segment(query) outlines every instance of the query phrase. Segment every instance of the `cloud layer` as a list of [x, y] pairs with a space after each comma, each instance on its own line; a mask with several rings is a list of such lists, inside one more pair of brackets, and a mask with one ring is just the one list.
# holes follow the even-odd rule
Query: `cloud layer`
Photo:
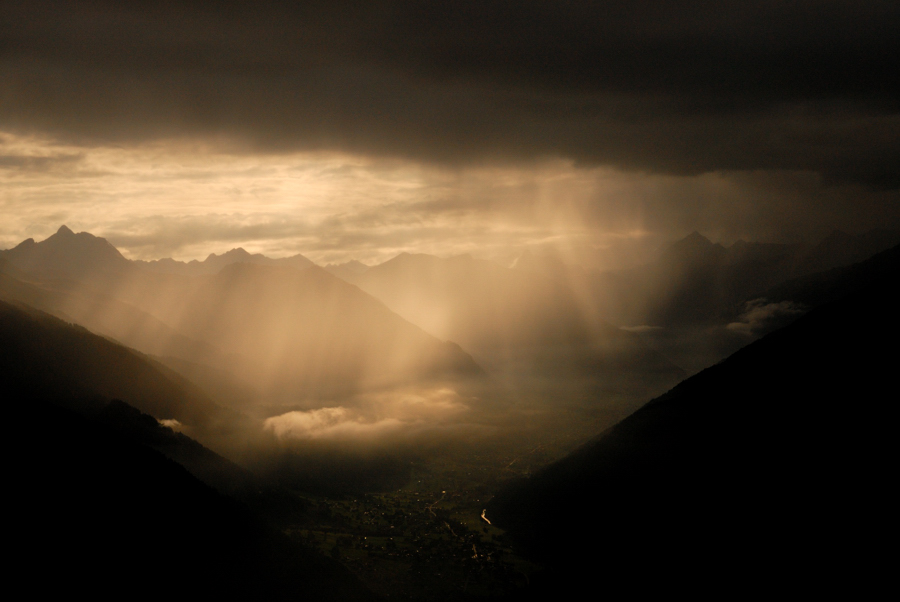
[[312, 8], [298, 3], [210, 3], [28, 2], [4, 6], [0, 125], [42, 130], [77, 139], [131, 142], [183, 134], [226, 135], [257, 148], [336, 150], [447, 162], [559, 155], [583, 162], [679, 175], [721, 170], [789, 169], [818, 172], [827, 180], [897, 186], [900, 130], [896, 76], [900, 54], [900, 8], [893, 2], [806, 1], [786, 3], [704, 2], [573, 2], [569, 3], [476, 1], [430, 2], [388, 0], [377, 2], [336, 1]]

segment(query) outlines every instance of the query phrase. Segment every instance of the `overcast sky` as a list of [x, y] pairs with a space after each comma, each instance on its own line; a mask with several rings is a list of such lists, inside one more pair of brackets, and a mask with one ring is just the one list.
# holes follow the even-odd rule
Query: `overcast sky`
[[55, 232], [61, 223], [107, 237], [130, 257], [189, 259], [239, 246], [277, 256], [300, 252], [317, 261], [383, 260], [402, 250], [504, 258], [526, 247], [554, 245], [571, 249], [626, 249], [699, 230], [717, 240], [811, 240], [836, 227], [855, 233], [875, 227], [900, 227], [900, 2], [772, 1], [495, 2], [490, 0], [329, 2], [316, 9], [298, 2], [29, 2], [0, 4], [0, 248]]

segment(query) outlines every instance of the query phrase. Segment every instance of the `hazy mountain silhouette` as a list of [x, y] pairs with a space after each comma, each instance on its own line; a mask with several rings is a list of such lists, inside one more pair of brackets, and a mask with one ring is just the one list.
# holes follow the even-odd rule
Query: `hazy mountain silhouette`
[[726, 254], [726, 250], [721, 244], [713, 243], [698, 232], [694, 231], [686, 237], [669, 245], [662, 258], [665, 263], [689, 263], [693, 264], [718, 263]]
[[607, 585], [640, 590], [712, 592], [723, 586], [751, 590], [816, 591], [820, 588], [865, 592], [865, 575], [877, 573], [884, 560], [871, 544], [894, 514], [889, 478], [895, 465], [890, 428], [896, 388], [892, 348], [900, 332], [895, 316], [894, 291], [899, 273], [896, 263], [856, 293], [815, 310], [675, 387], [574, 453], [500, 493], [488, 505], [488, 518], [511, 533], [535, 556], [557, 568], [543, 585], [547, 593], [602, 579]]
[[352, 280], [364, 290], [383, 301], [394, 311], [440, 337], [452, 339], [499, 369], [564, 377], [603, 374], [607, 377], [629, 371], [646, 371], [678, 377], [680, 370], [647, 348], [633, 335], [610, 326], [598, 316], [580, 278], [569, 278], [566, 272], [544, 272], [544, 263], [537, 264], [526, 256], [515, 270], [465, 256], [442, 259], [427, 255], [402, 254], [387, 262], [370, 268]]
[[[150, 354], [174, 358], [172, 365], [198, 367], [197, 376], [227, 369], [233, 378], [245, 377], [257, 396], [277, 390], [280, 397], [346, 394], [366, 388], [433, 379], [467, 378], [481, 374], [481, 369], [458, 345], [438, 340], [384, 308], [383, 304], [299, 256], [275, 261], [236, 250], [221, 256], [210, 255], [204, 268], [216, 274], [184, 275], [142, 269], [122, 258], [127, 269], [116, 272], [71, 269], [64, 280], [44, 279], [46, 253], [36, 256], [17, 274], [33, 281], [24, 282], [4, 273], [0, 278], [0, 297], [34, 305]], [[79, 237], [90, 246], [118, 252], [101, 238], [62, 231], [35, 246], [64, 249], [75, 263], [82, 243], [73, 246], [72, 239]], [[4, 256], [5, 263], [18, 270], [11, 259]], [[236, 261], [255, 256], [254, 262]]]
[[276, 265], [304, 269], [314, 265], [312, 261], [300, 254], [285, 258], [270, 258], [259, 253], [251, 254], [242, 248], [235, 248], [221, 255], [212, 253], [202, 262], [195, 260], [188, 262], [183, 262], [168, 258], [151, 261], [134, 261], [136, 265], [149, 270], [172, 274], [182, 274], [191, 275], [216, 273], [225, 267], [237, 263], [253, 263], [265, 265]]
[[217, 432], [238, 425], [242, 421], [238, 415], [215, 404], [190, 382], [171, 370], [129, 349], [72, 324], [26, 306], [15, 306], [0, 300], [0, 365], [5, 376], [2, 388], [5, 396], [53, 400], [77, 407], [96, 399], [120, 399], [157, 418], [177, 420], [192, 429], [204, 440], [217, 440]]
[[850, 265], [864, 260], [880, 252], [900, 244], [900, 232], [880, 229], [853, 236], [841, 231], [835, 230], [811, 249], [798, 261], [798, 265], [794, 272], [796, 276], [817, 272]]
[[468, 349], [488, 349], [526, 343], [547, 345], [576, 342], [585, 344], [590, 337], [583, 311], [570, 292], [543, 278], [511, 270], [490, 262], [463, 256], [444, 259], [428, 255], [404, 253], [384, 263], [371, 267], [352, 281], [400, 314], [439, 337], [455, 340]]
[[[0, 269], [0, 299], [10, 302], [19, 302], [48, 313], [66, 321], [79, 324], [93, 332], [113, 339], [129, 347], [151, 355], [166, 356], [220, 364], [227, 361], [234, 362], [236, 358], [228, 358], [209, 344], [188, 338], [147, 312], [107, 295], [64, 292], [50, 289], [17, 279]], [[28, 275], [16, 274], [23, 278]]]
[[16, 268], [23, 271], [57, 272], [68, 275], [83, 275], [93, 272], [117, 272], [128, 269], [132, 264], [107, 241], [85, 232], [76, 234], [63, 224], [56, 233], [43, 241], [37, 242], [30, 238], [11, 249], [0, 252], [0, 256]]
[[357, 276], [368, 270], [369, 266], [362, 263], [356, 260], [353, 260], [339, 264], [327, 264], [324, 268], [329, 272], [338, 277], [348, 281], [352, 281]]
[[227, 267], [214, 276], [207, 278], [186, 298], [174, 326], [192, 338], [208, 342], [226, 352], [235, 352], [253, 359], [252, 369], [262, 381], [295, 395], [298, 390], [310, 394], [339, 391], [348, 392], [364, 388], [427, 379], [479, 376], [482, 370], [457, 344], [440, 341], [388, 310], [382, 303], [317, 266], [301, 271], [285, 268], [239, 263]]
[[812, 307], [842, 298], [866, 286], [897, 273], [900, 265], [900, 246], [895, 246], [856, 264], [818, 272], [784, 282], [766, 291], [763, 295], [769, 302], [792, 301]]
[[662, 392], [684, 377], [685, 371], [645, 345], [635, 334], [613, 327], [599, 316], [583, 277], [567, 272], [546, 272], [524, 264], [514, 269], [464, 255], [445, 259], [423, 254], [402, 254], [351, 279], [359, 287], [385, 303], [392, 310], [436, 336], [459, 342], [491, 374], [500, 395], [512, 395], [518, 403], [563, 404], [604, 409], [614, 421], [634, 408], [634, 402]]

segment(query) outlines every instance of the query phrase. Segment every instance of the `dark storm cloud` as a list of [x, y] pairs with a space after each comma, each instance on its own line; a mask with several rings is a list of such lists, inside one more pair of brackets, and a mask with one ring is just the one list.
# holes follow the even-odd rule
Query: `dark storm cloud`
[[900, 106], [896, 73], [900, 70], [900, 6], [895, 2], [802, 1], [798, 2], [500, 2], [455, 0], [451, 2], [330, 2], [317, 8], [298, 3], [29, 2], [3, 8], [0, 66], [0, 126], [26, 131], [41, 130], [76, 139], [138, 141], [161, 136], [225, 134], [264, 149], [339, 149], [445, 162], [560, 155], [585, 163], [681, 174], [723, 170], [781, 169], [819, 172], [826, 181], [850, 181], [889, 187], [900, 185]]

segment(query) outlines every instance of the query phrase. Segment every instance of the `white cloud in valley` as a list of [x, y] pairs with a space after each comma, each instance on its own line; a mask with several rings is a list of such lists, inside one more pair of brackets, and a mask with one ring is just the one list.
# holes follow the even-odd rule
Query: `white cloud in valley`
[[469, 434], [487, 431], [491, 428], [471, 422], [470, 405], [475, 399], [467, 399], [448, 387], [372, 393], [359, 396], [352, 400], [352, 407], [332, 406], [300, 411], [292, 411], [267, 418], [262, 426], [283, 442], [328, 441], [378, 442], [401, 439], [411, 439], [427, 434], [432, 435], [452, 433]]
[[749, 336], [757, 336], [781, 326], [786, 322], [804, 313], [807, 308], [801, 304], [791, 301], [783, 301], [775, 303], [770, 303], [764, 297], [746, 302], [744, 311], [737, 321], [727, 325], [728, 330]]

